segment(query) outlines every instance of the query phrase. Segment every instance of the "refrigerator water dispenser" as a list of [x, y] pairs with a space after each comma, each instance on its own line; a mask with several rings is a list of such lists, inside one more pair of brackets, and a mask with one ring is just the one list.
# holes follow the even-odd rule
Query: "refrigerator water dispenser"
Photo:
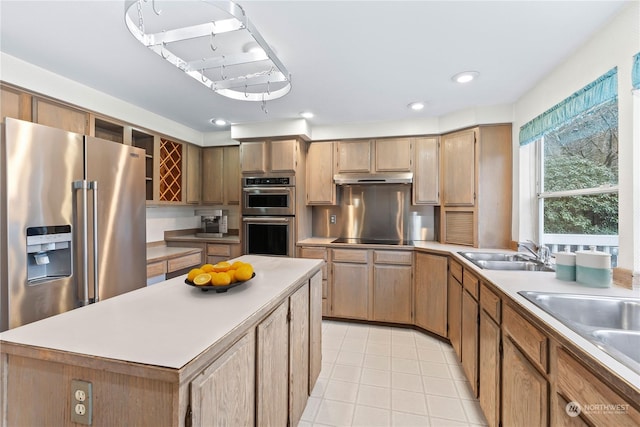
[[61, 226], [50, 226], [28, 227], [26, 231], [27, 247], [27, 280], [28, 284], [35, 284], [54, 279], [71, 276], [72, 270], [72, 253], [71, 248], [72, 234], [70, 225], [63, 225]]

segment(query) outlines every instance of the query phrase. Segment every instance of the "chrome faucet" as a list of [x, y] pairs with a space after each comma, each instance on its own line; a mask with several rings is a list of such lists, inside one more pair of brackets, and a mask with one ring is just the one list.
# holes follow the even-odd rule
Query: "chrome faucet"
[[545, 265], [549, 265], [551, 256], [550, 251], [548, 247], [544, 245], [539, 245], [534, 242], [528, 239], [527, 242], [518, 242], [518, 248], [524, 248], [534, 256], [535, 260], [544, 264]]

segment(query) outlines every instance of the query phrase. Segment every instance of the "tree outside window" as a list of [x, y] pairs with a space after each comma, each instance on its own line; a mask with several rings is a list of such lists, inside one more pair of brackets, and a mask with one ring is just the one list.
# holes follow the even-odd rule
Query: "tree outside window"
[[541, 241], [556, 250], [560, 249], [569, 244], [573, 250], [594, 245], [617, 256], [618, 216], [618, 114], [617, 98], [597, 106], [579, 115], [555, 129], [546, 133], [539, 141], [540, 165], [538, 184], [539, 189]]

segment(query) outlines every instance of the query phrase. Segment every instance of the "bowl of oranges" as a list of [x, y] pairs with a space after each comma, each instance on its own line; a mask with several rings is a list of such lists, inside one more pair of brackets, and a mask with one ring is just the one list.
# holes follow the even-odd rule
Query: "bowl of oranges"
[[205, 291], [214, 290], [218, 293], [225, 292], [229, 289], [242, 284], [256, 276], [252, 264], [240, 261], [236, 261], [232, 263], [228, 261], [222, 261], [215, 264], [205, 264], [197, 268], [190, 270], [185, 281], [187, 285], [193, 286]]

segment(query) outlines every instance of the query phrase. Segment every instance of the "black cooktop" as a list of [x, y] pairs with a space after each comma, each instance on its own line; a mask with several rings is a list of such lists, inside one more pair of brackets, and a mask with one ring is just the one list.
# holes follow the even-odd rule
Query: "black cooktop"
[[385, 239], [358, 238], [357, 238], [339, 238], [332, 241], [331, 243], [361, 244], [369, 244], [392, 245], [402, 246], [409, 245], [413, 245], [413, 241], [409, 240]]

